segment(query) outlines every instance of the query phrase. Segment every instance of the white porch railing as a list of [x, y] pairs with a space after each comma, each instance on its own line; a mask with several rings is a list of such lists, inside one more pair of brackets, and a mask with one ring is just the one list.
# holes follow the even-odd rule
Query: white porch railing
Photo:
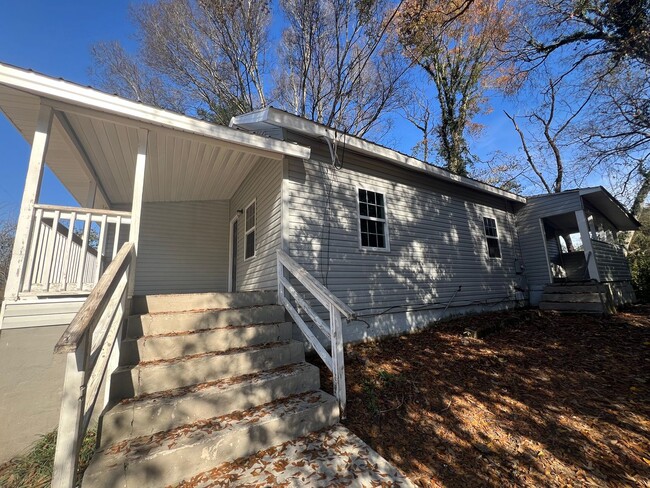
[[24, 272], [20, 280], [21, 285], [20, 294], [36, 294], [87, 293], [96, 285], [106, 264], [107, 249], [106, 244], [109, 233], [113, 236], [111, 256], [115, 256], [117, 252], [120, 232], [123, 227], [131, 224], [131, 214], [126, 212], [36, 204], [30, 231], [31, 235]]
[[[309, 272], [281, 250], [277, 250], [277, 263], [278, 297], [279, 303], [283, 305], [309, 342], [333, 374], [334, 393], [338, 400], [340, 409], [341, 417], [345, 419], [346, 397], [345, 374], [342, 327], [342, 315], [348, 321], [353, 320], [356, 316], [355, 312], [335, 296], [324, 286], [313, 277]], [[308, 303], [299, 293], [285, 276], [285, 269], [329, 311], [329, 325], [319, 317]], [[300, 310], [304, 311], [330, 342], [330, 353], [314, 334], [300, 315]], [[297, 308], [292, 304], [285, 294], [286, 290], [295, 301]]]
[[[124, 244], [99, 280], [82, 307], [62, 336], [55, 347], [55, 353], [65, 353], [67, 358], [56, 445], [53, 474], [52, 487], [70, 488], [74, 486], [80, 447], [88, 427], [103, 379], [112, 373], [118, 363], [121, 329], [124, 318], [128, 315], [126, 307], [130, 267], [134, 258], [134, 244], [129, 242]], [[106, 390], [110, 389], [110, 381], [107, 381]]]

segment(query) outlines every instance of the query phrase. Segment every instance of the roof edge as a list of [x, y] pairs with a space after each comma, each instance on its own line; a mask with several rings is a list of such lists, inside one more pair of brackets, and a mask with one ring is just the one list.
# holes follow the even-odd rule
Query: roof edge
[[261, 123], [267, 123], [280, 127], [318, 137], [338, 138], [347, 147], [363, 154], [379, 158], [400, 166], [428, 174], [432, 176], [516, 202], [525, 203], [526, 198], [518, 195], [466, 177], [456, 175], [446, 170], [393, 150], [351, 135], [344, 134], [317, 123], [272, 107], [269, 107], [231, 118], [230, 127], [243, 126], [248, 124]]
[[184, 115], [129, 100], [116, 95], [111, 95], [90, 87], [85, 87], [78, 84], [0, 62], [0, 84], [44, 98], [62, 102], [148, 124], [194, 134], [275, 153], [308, 159], [311, 154], [311, 148], [240, 131], [230, 127], [220, 126]]

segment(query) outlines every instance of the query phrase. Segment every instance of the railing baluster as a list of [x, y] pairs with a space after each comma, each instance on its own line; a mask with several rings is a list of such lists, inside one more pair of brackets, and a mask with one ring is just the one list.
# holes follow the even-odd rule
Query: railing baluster
[[346, 410], [346, 388], [345, 381], [344, 358], [342, 331], [342, 324], [341, 315], [338, 309], [332, 304], [330, 304], [330, 321], [331, 343], [331, 352], [333, 369], [334, 385], [334, 392], [339, 402], [340, 415], [342, 419], [345, 419]]
[[60, 213], [58, 210], [54, 212], [52, 224], [52, 231], [49, 239], [48, 240], [47, 249], [45, 255], [43, 276], [44, 284], [44, 291], [49, 291], [50, 287], [52, 266], [54, 259], [54, 254]]
[[70, 272], [69, 268], [70, 264], [71, 245], [72, 245], [74, 233], [74, 228], [76, 220], [76, 212], [71, 212], [69, 221], [69, 225], [65, 248], [63, 259], [62, 272], [62, 282], [61, 286], [62, 290], [67, 290], [69, 280]]
[[94, 274], [93, 284], [96, 284], [98, 281], [102, 271], [102, 259], [104, 251], [106, 237], [107, 221], [107, 215], [103, 215], [101, 220], [100, 227], [100, 231], [97, 250], [97, 261]]
[[83, 291], [83, 286], [85, 274], [85, 267], [87, 256], [87, 252], [89, 235], [91, 224], [91, 214], [87, 213], [84, 217], [84, 227], [82, 243], [79, 262], [79, 273], [77, 285], [78, 285], [78, 291]]
[[24, 272], [22, 287], [21, 291], [27, 292], [31, 291], [34, 270], [36, 250], [39, 245], [39, 241], [41, 233], [41, 225], [43, 213], [43, 209], [36, 209], [35, 216], [32, 225], [29, 255]]

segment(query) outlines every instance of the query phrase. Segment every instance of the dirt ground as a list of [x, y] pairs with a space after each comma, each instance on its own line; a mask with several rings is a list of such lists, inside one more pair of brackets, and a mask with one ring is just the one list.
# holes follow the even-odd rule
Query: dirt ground
[[[456, 319], [418, 333], [350, 347], [346, 352], [348, 411], [344, 424], [421, 486], [563, 486], [650, 486], [650, 306], [639, 306], [609, 318], [562, 315], [531, 310], [497, 313]], [[463, 337], [464, 328], [497, 323], [502, 328], [482, 339]], [[322, 366], [323, 388], [331, 388], [331, 374]]]

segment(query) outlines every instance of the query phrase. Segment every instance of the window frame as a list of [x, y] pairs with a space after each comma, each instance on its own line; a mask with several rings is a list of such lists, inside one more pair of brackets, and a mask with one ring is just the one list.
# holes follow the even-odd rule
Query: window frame
[[[388, 219], [388, 204], [386, 195], [384, 192], [364, 186], [356, 186], [355, 197], [357, 214], [358, 246], [359, 250], [363, 252], [390, 252], [389, 222]], [[376, 247], [364, 246], [362, 245], [361, 228], [361, 219], [383, 222], [384, 226], [384, 231], [385, 247]], [[360, 208], [361, 203], [359, 197], [359, 190], [369, 191], [383, 196], [383, 201], [384, 217], [383, 219], [361, 215]]]
[[[249, 261], [253, 259], [257, 256], [257, 238], [256, 234], [257, 220], [257, 210], [256, 197], [249, 204], [245, 206], [243, 216], [244, 226], [243, 252], [244, 262]], [[247, 210], [254, 205], [255, 207], [255, 212], [253, 226], [249, 229], [247, 229]], [[247, 238], [250, 233], [254, 233], [253, 241], [253, 254], [247, 258], [246, 247], [247, 249]]]
[[[500, 241], [500, 236], [501, 234], [496, 217], [483, 215], [482, 219], [483, 235], [487, 241], [485, 241], [487, 248], [487, 259], [502, 259], [503, 255], [501, 246]], [[499, 256], [490, 256], [489, 239], [496, 240], [497, 246], [499, 252]], [[487, 234], [486, 219], [491, 219], [494, 223], [494, 229], [497, 235], [495, 236], [490, 236]]]

